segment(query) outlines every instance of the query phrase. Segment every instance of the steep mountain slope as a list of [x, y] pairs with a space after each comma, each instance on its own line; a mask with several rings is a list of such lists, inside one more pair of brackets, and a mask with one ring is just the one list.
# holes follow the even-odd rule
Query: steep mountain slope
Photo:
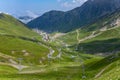
[[[117, 11], [110, 14], [101, 18], [95, 22], [76, 30], [60, 36], [60, 38], [50, 43], [46, 42], [46, 43], [42, 41], [40, 36], [31, 30], [29, 29], [22, 23], [9, 15], [4, 14], [0, 14], [0, 80], [53, 80], [112, 80], [119, 80], [120, 78], [119, 74], [120, 74], [120, 43], [120, 12], [118, 9]], [[95, 56], [97, 55], [84, 54], [82, 53], [86, 53], [97, 54], [102, 53], [102, 55], [107, 55], [107, 57]], [[56, 42], [60, 44], [60, 47], [56, 46]], [[57, 12], [61, 14], [58, 15], [61, 15], [65, 12]], [[117, 53], [115, 54], [110, 55], [112, 54], [111, 53]]]
[[68, 44], [72, 46], [73, 45], [74, 50], [83, 51], [81, 52], [95, 54], [106, 55], [114, 53], [117, 53], [119, 51], [120, 45], [119, 39], [120, 33], [119, 34], [120, 28], [120, 10], [117, 10], [117, 11], [111, 14], [101, 18], [101, 19], [86, 26], [71, 32], [67, 33], [64, 35], [58, 38], [58, 39], [63, 41], [63, 42]]
[[40, 38], [40, 36], [36, 33], [26, 27], [25, 24], [24, 24], [13, 17], [7, 14], [1, 13], [0, 14], [0, 34], [3, 35], [7, 34], [8, 36], [8, 34], [11, 35], [22, 36], [32, 38]]
[[[94, 58], [94, 56], [82, 54], [79, 54], [75, 52], [71, 52], [67, 51], [66, 50], [65, 48], [61, 50], [59, 49], [56, 55], [52, 53], [56, 53], [56, 48], [52, 46], [47, 43], [45, 44], [44, 42], [40, 41], [41, 39], [38, 34], [35, 33], [25, 27], [26, 26], [14, 18], [9, 15], [3, 14], [1, 14], [1, 15], [0, 22], [1, 20], [0, 26], [1, 30], [0, 31], [0, 73], [0, 79], [3, 80], [24, 80], [28, 79], [31, 80], [35, 79], [37, 80], [41, 78], [42, 78], [46, 80], [50, 79], [54, 80], [65, 75], [67, 76], [68, 71], [70, 71], [70, 69], [68, 68], [64, 68], [69, 66], [72, 67], [71, 64], [78, 66], [80, 65], [79, 60], [80, 58], [84, 60], [88, 60]], [[53, 55], [51, 56], [53, 57], [55, 56], [55, 58], [51, 58], [47, 57], [50, 56], [51, 52]], [[74, 74], [68, 74], [71, 76]], [[56, 56], [57, 54], [58, 56], [57, 58]], [[28, 32], [29, 34], [25, 33]], [[101, 56], [100, 58], [97, 59], [101, 59]], [[35, 39], [37, 38], [38, 36], [38, 39]], [[73, 57], [76, 56], [76, 58]], [[58, 71], [58, 72], [55, 71], [59, 70]], [[74, 62], [77, 61], [76, 63]], [[65, 72], [63, 71], [66, 70]], [[42, 77], [45, 76], [47, 77]], [[35, 38], [33, 38], [34, 36]], [[56, 76], [57, 75], [59, 76]]]
[[0, 16], [0, 63], [5, 64], [3, 65], [7, 64], [11, 64], [10, 65], [15, 67], [16, 65], [17, 67], [20, 65], [18, 65], [19, 60], [17, 59], [22, 58], [23, 61], [22, 65], [28, 65], [32, 64], [37, 65], [41, 64], [40, 61], [40, 60], [43, 56], [45, 59], [44, 63], [46, 62], [48, 58], [47, 57], [48, 53], [49, 55], [49, 48], [45, 46], [45, 45], [43, 41], [42, 43], [41, 36], [29, 29], [22, 23], [16, 19], [11, 16], [7, 14], [1, 13]]
[[[96, 53], [105, 55], [117, 53], [119, 52], [120, 44], [119, 39], [120, 41], [120, 36], [119, 38], [120, 34], [119, 32], [120, 30], [120, 11], [117, 11], [117, 12], [108, 17], [109, 18], [103, 19], [103, 22], [101, 24], [95, 23], [90, 26], [85, 28], [88, 32], [89, 30], [90, 32], [91, 28], [93, 33], [89, 35], [90, 36], [84, 38], [82, 42], [82, 39], [81, 41], [78, 47], [80, 47], [77, 49], [79, 49], [86, 52], [87, 53], [94, 53], [92, 54]], [[100, 23], [102, 21], [98, 22]]]
[[[94, 36], [96, 33], [96, 36], [102, 32], [108, 32], [110, 29], [111, 32], [115, 32], [118, 34], [116, 35], [112, 33], [109, 33], [112, 35], [107, 34], [108, 37], [119, 37], [119, 33], [118, 35], [119, 31], [119, 28], [118, 28], [120, 24], [119, 22], [120, 22], [119, 18], [120, 16], [120, 10], [117, 10], [117, 11], [109, 15], [105, 16], [98, 20], [92, 23], [81, 28], [71, 32], [67, 33], [64, 35], [60, 37], [57, 38], [64, 41], [63, 42], [70, 44], [70, 45], [75, 44], [78, 42], [77, 39], [77, 35], [79, 39], [79, 41], [81, 40], [85, 41], [83, 40], [87, 40], [87, 37], [90, 36]], [[101, 40], [99, 37], [98, 41], [100, 39]], [[107, 37], [102, 37], [105, 38]]]
[[[9, 15], [5, 14], [1, 13], [3, 14], [0, 14], [0, 29], [1, 27], [0, 34], [0, 65], [4, 65], [11, 66], [19, 70], [19, 69], [29, 67], [32, 65], [33, 66], [40, 65], [49, 64], [49, 61], [51, 61], [51, 63], [58, 62], [62, 55], [62, 53], [61, 48], [60, 50], [58, 46], [57, 49], [55, 46], [50, 44], [46, 42], [46, 43], [42, 41], [41, 36], [29, 29], [22, 23], [16, 19]], [[66, 57], [66, 52], [64, 57], [65, 57], [63, 61], [70, 61], [71, 57], [67, 56]], [[22, 61], [21, 63], [19, 62]]]
[[34, 20], [33, 20], [27, 24], [29, 27], [34, 29], [35, 28], [39, 28], [41, 30], [48, 32], [67, 32], [73, 30], [74, 30], [88, 24], [97, 20], [103, 16], [110, 14], [115, 11], [119, 8], [120, 8], [120, 0], [88, 0], [88, 1], [84, 3], [81, 7], [78, 7], [72, 10], [66, 12], [56, 11], [51, 11], [46, 13]]

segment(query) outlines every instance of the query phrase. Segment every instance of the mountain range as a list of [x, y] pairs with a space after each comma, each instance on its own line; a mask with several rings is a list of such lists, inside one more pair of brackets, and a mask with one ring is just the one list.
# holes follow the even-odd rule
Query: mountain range
[[56, 32], [65, 32], [63, 33], [68, 32], [74, 30], [89, 24], [90, 23], [95, 21], [106, 15], [113, 13], [115, 11], [120, 8], [120, 0], [89, 0], [86, 2], [81, 6], [66, 12], [60, 11], [54, 11], [56, 10], [48, 12], [37, 18], [31, 21], [26, 25], [30, 26], [28, 27], [33, 29], [36, 28], [37, 28], [44, 31], [49, 33]]
[[[0, 80], [56, 80], [120, 80], [120, 24], [120, 11], [119, 6], [120, 0], [88, 0], [85, 4], [72, 10], [66, 12], [58, 11], [51, 11], [44, 14], [36, 19], [31, 21], [27, 25], [10, 15], [4, 13], [0, 13]], [[27, 20], [32, 17], [24, 16], [18, 18], [22, 19]], [[34, 27], [29, 26], [34, 21]], [[45, 31], [52, 34], [48, 34], [42, 31]], [[35, 28], [37, 30], [31, 30]], [[58, 33], [63, 32], [65, 33]]]

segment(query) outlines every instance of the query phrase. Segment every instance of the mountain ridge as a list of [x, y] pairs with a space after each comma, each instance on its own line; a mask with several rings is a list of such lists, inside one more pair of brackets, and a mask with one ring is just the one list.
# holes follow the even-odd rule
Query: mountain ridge
[[27, 24], [29, 27], [33, 29], [34, 28], [38, 27], [38, 29], [48, 32], [68, 32], [79, 28], [97, 20], [101, 17], [106, 15], [110, 14], [115, 11], [119, 8], [120, 8], [120, 4], [119, 6], [120, 0], [110, 0], [112, 1], [106, 0], [100, 0], [102, 1], [96, 0], [89, 0], [82, 5], [83, 6], [78, 7], [66, 12], [58, 11], [52, 11], [48, 12], [37, 18], [31, 21]]

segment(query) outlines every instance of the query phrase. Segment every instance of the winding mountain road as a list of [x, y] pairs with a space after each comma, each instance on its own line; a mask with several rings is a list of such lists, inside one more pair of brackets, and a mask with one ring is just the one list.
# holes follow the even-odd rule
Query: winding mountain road
[[116, 28], [120, 27], [118, 26], [110, 28], [107, 29], [106, 27], [104, 27], [99, 30], [101, 32], [97, 33], [95, 32], [97, 31], [93, 31], [92, 34], [91, 34], [88, 36], [82, 39], [79, 39], [79, 30], [76, 30], [77, 35], [77, 39], [78, 43], [80, 43], [86, 40], [91, 39], [100, 35], [104, 32], [109, 30], [116, 29], [117, 32], [117, 29]]
[[102, 32], [95, 34], [96, 31], [93, 31], [92, 34], [91, 34], [88, 36], [82, 39], [79, 39], [79, 30], [76, 30], [77, 34], [77, 39], [78, 43], [80, 43], [84, 41], [95, 37], [100, 35], [101, 33], [102, 35]]

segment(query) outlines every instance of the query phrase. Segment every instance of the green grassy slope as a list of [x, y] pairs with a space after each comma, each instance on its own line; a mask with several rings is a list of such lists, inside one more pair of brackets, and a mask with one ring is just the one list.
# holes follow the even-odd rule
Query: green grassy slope
[[[34, 79], [39, 80], [49, 80], [47, 79], [52, 80], [69, 80], [67, 79], [74, 80], [83, 80], [82, 78], [84, 78], [84, 80], [109, 80], [110, 79], [115, 80], [119, 80], [120, 78], [119, 74], [120, 60], [120, 54], [116, 55], [112, 55], [108, 57], [104, 58], [96, 57], [91, 57], [91, 59], [88, 59], [84, 61], [84, 74], [83, 72], [83, 68], [81, 60], [77, 59], [79, 60], [74, 62], [70, 61], [72, 62], [62, 62], [60, 59], [60, 62], [56, 64], [56, 62], [54, 65], [54, 63], [50, 66], [51, 65], [47, 66], [37, 66], [31, 67], [24, 69], [20, 72], [18, 73], [20, 74], [16, 74], [16, 72], [13, 74], [5, 74], [4, 77], [1, 77], [2, 80], [13, 80], [11, 79], [16, 80], [16, 79], [19, 80], [29, 80], [27, 79], [32, 80]], [[1, 73], [0, 76], [2, 75]], [[84, 77], [85, 75], [85, 79]]]
[[[86, 79], [82, 79], [82, 75], [83, 75], [81, 67], [83, 66], [81, 64], [79, 66], [77, 65], [72, 66], [73, 62], [70, 67], [70, 65], [66, 67], [62, 68], [62, 70], [58, 70], [58, 72], [54, 71], [53, 72], [53, 74], [49, 77], [52, 77], [53, 79], [54, 80], [58, 79], [68, 80], [66, 79], [75, 80], [119, 80], [120, 78], [119, 73], [120, 75], [120, 53], [119, 55], [120, 49], [120, 13], [119, 11], [117, 12], [102, 18], [98, 21], [80, 29], [79, 30], [79, 35], [78, 35], [77, 31], [73, 31], [66, 34], [67, 35], [60, 36], [60, 37], [56, 39], [64, 42], [62, 43], [66, 43], [73, 46], [71, 46], [67, 47], [71, 50], [69, 51], [74, 50], [75, 52], [76, 48], [77, 47], [78, 47], [77, 52], [81, 53], [85, 53], [98, 54], [104, 56], [108, 55], [107, 56], [109, 57], [101, 58], [88, 58], [86, 61], [86, 57], [88, 56], [84, 56], [84, 59], [82, 58], [84, 60], [85, 72]], [[65, 57], [67, 60], [72, 61], [80, 61], [80, 63], [81, 63], [81, 60], [78, 60], [78, 59], [75, 54], [74, 57], [76, 58], [71, 59], [67, 59], [68, 57], [68, 56], [65, 56]], [[77, 36], [78, 36], [79, 36], [79, 40], [83, 40], [78, 44]], [[71, 54], [72, 55], [73, 52], [66, 52], [69, 53], [69, 54], [69, 58]], [[50, 73], [46, 75], [50, 75], [52, 73], [51, 71]], [[58, 78], [53, 78], [53, 77], [57, 76], [56, 77]], [[55, 72], [57, 75], [54, 74]], [[92, 38], [91, 36], [92, 34]], [[65, 53], [64, 55], [66, 55]], [[77, 64], [79, 64], [78, 62]], [[46, 78], [45, 80], [47, 80]], [[89, 38], [86, 38], [87, 37]], [[109, 55], [111, 56], [108, 56]], [[72, 73], [69, 73], [70, 72]]]
[[63, 41], [63, 42], [68, 44], [72, 46], [73, 50], [76, 50], [76, 47], [78, 47], [78, 51], [81, 52], [95, 54], [106, 55], [118, 52], [120, 47], [120, 41], [119, 43], [120, 33], [120, 11], [116, 11], [115, 13], [105, 16], [99, 20], [88, 25], [78, 30], [79, 32], [78, 34], [77, 31], [75, 31], [68, 33], [65, 35], [58, 38], [58, 39]]
[[5, 54], [10, 55], [14, 57], [16, 57], [16, 59], [19, 58], [23, 58], [27, 65], [29, 62], [29, 64], [32, 63], [40, 64], [40, 58], [44, 57], [47, 58], [47, 54], [49, 53], [49, 50], [41, 45], [38, 45], [38, 43], [30, 41], [24, 40], [18, 38], [14, 38], [6, 36], [0, 36], [0, 42], [1, 40], [0, 45], [1, 45], [0, 48], [0, 52]]
[[[88, 25], [81, 27], [83, 28], [78, 29], [79, 31], [79, 39], [85, 39], [83, 38], [90, 36], [94, 31], [95, 33], [93, 34], [99, 34], [97, 33], [103, 32], [103, 34], [99, 35], [99, 39], [97, 40], [100, 40], [104, 38], [104, 39], [115, 38], [117, 37], [118, 39], [120, 32], [119, 34], [120, 27], [113, 29], [105, 31], [102, 31], [100, 30], [104, 28], [109, 29], [115, 27], [119, 25], [120, 25], [119, 23], [120, 11], [119, 10], [117, 11], [116, 12], [109, 15], [104, 16], [100, 19], [95, 22], [92, 23]], [[73, 32], [70, 32], [65, 35], [59, 37], [58, 39], [59, 39], [66, 43], [71, 44], [72, 44], [72, 45], [77, 43], [76, 37], [77, 35], [76, 31], [71, 31]]]
[[2, 13], [0, 15], [0, 34], [4, 35], [5, 34], [14, 35], [18, 36], [22, 36], [32, 38], [40, 38], [40, 36], [36, 33], [26, 27], [25, 24], [24, 24], [13, 17], [9, 15]]
[[120, 32], [120, 28], [118, 25], [118, 27], [108, 30], [101, 32], [101, 34], [93, 38], [86, 40], [79, 44], [79, 50], [84, 51], [88, 53], [107, 53], [105, 54], [110, 53], [115, 53], [119, 51], [120, 45], [120, 41], [119, 43], [120, 38], [120, 34], [119, 30]]
[[[13, 17], [9, 15], [2, 13], [0, 15], [0, 53], [1, 53], [0, 55], [1, 59], [0, 57], [0, 62], [5, 63], [15, 64], [14, 63], [18, 64], [18, 58], [22, 58], [23, 59], [22, 64], [24, 65], [28, 65], [32, 64], [35, 65], [39, 65], [43, 63], [40, 63], [41, 58], [44, 58], [43, 62], [44, 64], [47, 60], [47, 56], [49, 52], [49, 49], [48, 48], [44, 46], [43, 42], [41, 42], [41, 36], [29, 29], [22, 23]], [[40, 43], [42, 44], [37, 44]]]
[[[68, 44], [71, 45], [78, 43], [77, 42], [77, 38], [76, 40], [77, 34], [77, 32], [75, 31], [71, 31], [73, 32], [65, 33], [67, 34], [57, 38], [57, 40], [59, 40], [63, 41], [63, 42]], [[79, 30], [79, 39], [85, 38], [85, 37], [90, 35], [92, 32], [88, 32], [84, 30], [79, 29], [78, 32]]]
[[[93, 54], [100, 53], [119, 53], [120, 47], [120, 40], [119, 33], [120, 27], [118, 26], [119, 27], [112, 26], [116, 28], [111, 29], [111, 27], [108, 23], [109, 22], [114, 19], [116, 19], [112, 17], [104, 19], [103, 22], [105, 20], [109, 21], [105, 24], [107, 25], [109, 30], [101, 31], [99, 30], [103, 27], [99, 26], [103, 24], [101, 21], [97, 23], [90, 25], [87, 27], [78, 30], [78, 32], [76, 31], [71, 32], [57, 39], [58, 43], [62, 40], [63, 42], [73, 46], [67, 47], [69, 48], [65, 47], [61, 46], [61, 47], [56, 46], [56, 42], [51, 42], [50, 44], [42, 42], [40, 36], [27, 28], [23, 24], [12, 17], [8, 15], [4, 14], [1, 14], [0, 17], [0, 73], [0, 80], [83, 80], [84, 77], [84, 80], [110, 80], [108, 79], [118, 80], [120, 79], [119, 75], [120, 59], [120, 54], [114, 54], [107, 57], [101, 57], [93, 55], [87, 54], [82, 54], [85, 53], [89, 53]], [[56, 57], [60, 51], [57, 49], [61, 48], [61, 50], [62, 54], [60, 58], [52, 58], [48, 59], [49, 49], [50, 46], [55, 52], [52, 57]], [[85, 40], [81, 42], [77, 45], [75, 44], [78, 44], [77, 36], [79, 39], [83, 39], [91, 35], [95, 36], [93, 35], [100, 34], [96, 36]], [[76, 46], [78, 46], [78, 50], [76, 52], [75, 50]], [[25, 67], [21, 70], [20, 71], [20, 67]], [[100, 27], [98, 28], [94, 27], [96, 26]], [[115, 74], [110, 74], [110, 73], [114, 73]], [[22, 59], [21, 61], [20, 63], [20, 59]], [[94, 34], [92, 33], [95, 32]], [[110, 77], [107, 76], [109, 75]]]

